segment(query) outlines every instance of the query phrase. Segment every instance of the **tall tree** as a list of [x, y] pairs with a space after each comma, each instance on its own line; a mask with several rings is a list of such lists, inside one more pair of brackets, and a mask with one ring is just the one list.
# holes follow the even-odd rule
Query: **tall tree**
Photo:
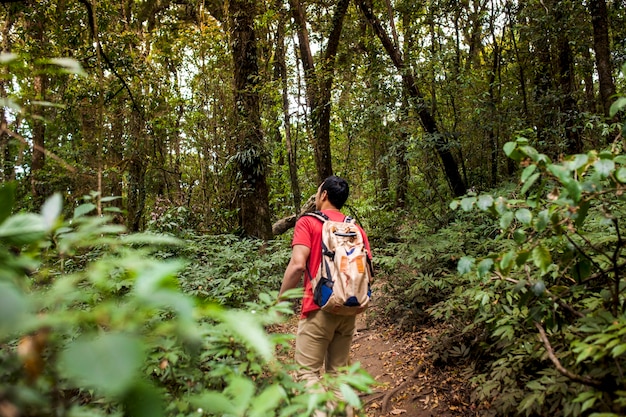
[[273, 235], [269, 207], [269, 192], [266, 179], [267, 171], [267, 157], [261, 125], [258, 87], [259, 77], [257, 50], [257, 41], [254, 25], [254, 20], [257, 14], [257, 2], [253, 0], [231, 0], [229, 4], [229, 28], [234, 69], [235, 109], [237, 120], [237, 132], [238, 152], [236, 156], [240, 178], [240, 212], [241, 226], [246, 234], [263, 239], [270, 239]]
[[330, 137], [331, 98], [335, 67], [335, 62], [343, 25], [343, 21], [351, 0], [339, 0], [336, 4], [332, 18], [330, 31], [326, 45], [320, 55], [320, 59], [316, 67], [309, 39], [305, 9], [299, 0], [289, 0], [293, 18], [296, 23], [301, 61], [304, 71], [307, 99], [311, 114], [312, 127], [314, 132], [314, 148], [316, 165], [319, 183], [327, 177], [333, 174], [331, 154]]
[[460, 196], [466, 193], [466, 185], [459, 172], [458, 165], [452, 154], [450, 147], [446, 139], [446, 135], [441, 132], [418, 86], [409, 66], [405, 62], [401, 52], [393, 42], [383, 27], [380, 21], [374, 14], [372, 10], [365, 0], [356, 0], [358, 6], [380, 40], [402, 78], [404, 87], [414, 106], [426, 133], [433, 137], [435, 145], [435, 149], [443, 165], [443, 168], [453, 194], [456, 196]]
[[612, 69], [608, 23], [608, 14], [606, 0], [589, 0], [588, 5], [593, 28], [593, 38], [595, 58], [598, 74], [600, 101], [601, 107], [606, 117], [609, 117], [609, 111], [615, 91], [615, 87], [612, 74]]

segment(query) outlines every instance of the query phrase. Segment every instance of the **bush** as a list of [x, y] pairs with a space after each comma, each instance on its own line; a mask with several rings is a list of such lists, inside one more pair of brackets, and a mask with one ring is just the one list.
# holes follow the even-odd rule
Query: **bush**
[[[289, 346], [290, 335], [268, 334], [264, 329], [280, 320], [280, 314], [292, 313], [288, 302], [275, 303], [276, 292], [260, 291], [253, 298], [249, 289], [234, 302], [246, 308], [229, 309], [213, 300], [219, 296], [196, 297], [180, 289], [179, 277], [192, 264], [180, 257], [180, 253], [194, 254], [193, 247], [171, 237], [152, 234], [125, 234], [123, 227], [109, 223], [110, 218], [87, 216], [95, 207], [89, 203], [78, 206], [70, 220], [62, 220], [62, 198], [57, 194], [47, 200], [39, 214], [31, 213], [10, 214], [15, 197], [13, 184], [0, 188], [0, 405], [15, 415], [44, 415], [93, 416], [122, 415], [148, 417], [205, 415], [228, 416], [308, 415], [334, 397], [330, 389], [342, 390], [348, 403], [359, 406], [360, 402], [355, 390], [368, 390], [374, 380], [357, 366], [349, 369], [346, 375], [325, 380], [326, 393], [310, 393], [289, 377], [294, 365], [278, 363], [274, 355], [275, 349]], [[225, 259], [220, 251], [209, 255], [216, 268]], [[270, 263], [268, 270], [278, 266]]]

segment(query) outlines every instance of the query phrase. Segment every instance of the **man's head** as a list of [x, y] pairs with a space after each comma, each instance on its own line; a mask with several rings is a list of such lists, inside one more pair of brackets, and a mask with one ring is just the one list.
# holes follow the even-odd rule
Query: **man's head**
[[335, 176], [330, 176], [324, 180], [324, 182], [319, 186], [316, 198], [316, 207], [318, 210], [322, 209], [322, 204], [327, 200], [335, 209], [341, 209], [347, 200], [349, 193], [349, 185], [345, 179]]

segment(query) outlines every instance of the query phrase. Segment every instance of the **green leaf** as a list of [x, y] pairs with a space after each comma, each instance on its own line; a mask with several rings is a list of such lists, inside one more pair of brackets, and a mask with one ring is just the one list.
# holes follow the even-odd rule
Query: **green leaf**
[[539, 280], [532, 285], [531, 289], [533, 293], [537, 296], [541, 296], [545, 293], [546, 287], [544, 282], [540, 280]]
[[593, 165], [596, 170], [601, 176], [603, 178], [607, 178], [615, 168], [615, 164], [613, 160], [607, 159], [598, 159]]
[[221, 392], [211, 391], [206, 391], [200, 395], [194, 396], [190, 398], [190, 403], [197, 409], [201, 409], [203, 414], [205, 413], [209, 415], [237, 415], [237, 408], [227, 396]]
[[30, 311], [30, 304], [22, 292], [18, 290], [15, 286], [7, 282], [0, 282], [0, 340], [4, 340], [15, 332], [19, 331], [24, 320], [27, 318]]
[[540, 155], [536, 149], [530, 146], [520, 146], [520, 150], [533, 161], [538, 161]]
[[540, 173], [536, 173], [530, 177], [524, 184], [524, 185], [521, 190], [520, 193], [524, 195], [534, 184], [540, 176]]
[[528, 251], [524, 251], [522, 252], [518, 252], [516, 260], [516, 264], [518, 267], [521, 266], [527, 262], [527, 261], [530, 257], [531, 253]]
[[511, 141], [513, 142], [508, 142], [504, 144], [503, 148], [504, 152], [507, 156], [507, 157], [512, 158], [513, 154], [517, 147], [517, 142]]
[[12, 245], [16, 245], [20, 246], [32, 243], [42, 239], [45, 235], [46, 229], [42, 216], [31, 213], [20, 213], [6, 219], [0, 226], [0, 240]]
[[77, 207], [74, 211], [73, 219], [74, 218], [75, 219], [83, 216], [87, 214], [96, 209], [96, 205], [92, 203], [85, 203], [87, 204], [82, 204]]
[[478, 199], [477, 204], [478, 208], [482, 210], [482, 211], [486, 211], [487, 210], [493, 205], [494, 201], [493, 197], [490, 195], [480, 195]]
[[16, 183], [12, 181], [0, 186], [0, 225], [10, 216], [15, 202], [15, 197]]
[[554, 175], [560, 182], [564, 184], [571, 180], [571, 172], [565, 167], [561, 165], [553, 164], [549, 164], [547, 167], [548, 171]]
[[548, 249], [541, 245], [537, 245], [533, 250], [532, 255], [534, 263], [541, 271], [545, 273], [547, 269], [552, 262], [551, 254]]
[[506, 253], [505, 253], [502, 258], [500, 262], [500, 269], [506, 276], [514, 264], [515, 258], [517, 254], [515, 251], [510, 251]]
[[521, 208], [515, 212], [515, 218], [521, 223], [525, 225], [529, 225], [531, 223], [532, 219], [532, 214], [529, 210], [525, 208]]
[[626, 344], [619, 344], [612, 349], [611, 354], [613, 358], [620, 356], [626, 352]]
[[588, 164], [589, 160], [589, 156], [586, 154], [577, 154], [579, 155], [575, 155], [573, 160], [569, 161], [567, 164], [571, 170], [576, 171], [580, 173], [579, 169], [586, 166]]
[[534, 173], [537, 168], [537, 166], [533, 164], [531, 164], [524, 169], [521, 176], [521, 182], [526, 182], [530, 176]]
[[476, 197], [466, 197], [461, 200], [461, 208], [466, 212], [472, 210], [473, 205], [476, 201]]
[[457, 267], [457, 271], [462, 275], [467, 273], [470, 272], [474, 265], [475, 261], [475, 259], [471, 257], [463, 256], [459, 261]]
[[220, 320], [226, 324], [232, 332], [238, 335], [241, 340], [245, 343], [248, 348], [257, 352], [265, 361], [270, 361], [273, 357], [274, 351], [274, 347], [259, 320], [255, 315], [244, 311], [230, 310], [232, 311], [218, 310], [214, 310], [213, 314]]
[[255, 385], [250, 379], [238, 376], [232, 378], [228, 386], [225, 391], [231, 398], [235, 399], [234, 404], [236, 410], [236, 414], [243, 416], [245, 412], [249, 407], [255, 393]]
[[626, 168], [622, 167], [620, 167], [616, 172], [616, 179], [621, 183], [626, 183]]
[[361, 406], [361, 402], [359, 397], [355, 390], [351, 388], [348, 384], [340, 384], [339, 388], [344, 400], [350, 405], [360, 409]]
[[454, 211], [455, 210], [459, 207], [459, 203], [460, 204], [458, 200], [452, 200], [449, 205], [449, 208]]
[[578, 209], [575, 214], [575, 223], [576, 227], [581, 227], [583, 223], [587, 216], [590, 207], [590, 203], [589, 201], [585, 201], [579, 205]]
[[568, 192], [569, 197], [575, 202], [579, 202], [581, 198], [582, 190], [580, 183], [574, 179], [571, 179], [565, 183], [565, 186]]
[[520, 229], [516, 229], [513, 234], [513, 238], [516, 244], [517, 243], [519, 245], [523, 244], [526, 240], [526, 234], [524, 230]]
[[144, 360], [142, 343], [134, 336], [120, 333], [108, 333], [96, 338], [83, 337], [71, 343], [67, 349], [62, 352], [58, 364], [58, 371], [76, 384], [81, 388], [92, 388], [108, 396], [117, 397], [126, 393], [135, 383]]
[[62, 197], [60, 193], [55, 193], [46, 200], [42, 207], [41, 212], [42, 217], [46, 230], [51, 230], [55, 224], [57, 220], [61, 214], [62, 210]]
[[65, 72], [82, 76], [87, 76], [87, 74], [80, 64], [76, 59], [70, 58], [53, 58], [48, 61], [55, 65], [57, 65], [63, 68]]
[[586, 259], [582, 259], [574, 265], [573, 264], [571, 273], [578, 283], [580, 283], [591, 275], [592, 265], [590, 261]]
[[253, 399], [250, 405], [250, 409], [248, 413], [249, 417], [263, 417], [274, 414], [271, 411], [278, 409], [281, 401], [287, 397], [285, 390], [279, 385], [272, 385], [267, 388], [260, 394]]
[[501, 215], [500, 220], [500, 227], [503, 231], [504, 230], [508, 229], [514, 217], [514, 213], [509, 211], [506, 212]]
[[535, 223], [534, 227], [537, 232], [541, 232], [545, 230], [550, 222], [550, 219], [548, 210], [542, 210], [542, 211], [538, 213]]
[[142, 381], [134, 384], [126, 394], [123, 401], [125, 411], [124, 415], [130, 417], [161, 417], [165, 416], [165, 405], [158, 391], [151, 385]]
[[610, 117], [613, 117], [626, 106], [626, 97], [621, 97], [611, 104], [610, 109]]
[[477, 271], [479, 277], [482, 278], [486, 276], [491, 270], [494, 264], [494, 263], [493, 259], [489, 258], [485, 258], [478, 264]]

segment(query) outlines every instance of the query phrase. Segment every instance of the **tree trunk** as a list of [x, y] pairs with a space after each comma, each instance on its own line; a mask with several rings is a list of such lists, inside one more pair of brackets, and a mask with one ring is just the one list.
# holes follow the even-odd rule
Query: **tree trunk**
[[256, 15], [256, 2], [252, 0], [230, 0], [229, 20], [233, 61], [234, 67], [235, 111], [237, 119], [237, 132], [238, 150], [236, 159], [238, 164], [239, 178], [240, 220], [242, 229], [247, 235], [266, 240], [273, 238], [269, 207], [269, 192], [266, 179], [267, 169], [267, 157], [261, 127], [259, 94], [257, 88], [259, 78], [256, 35], [254, 28], [254, 19]]
[[460, 196], [465, 194], [466, 190], [466, 186], [459, 172], [458, 166], [451, 152], [450, 147], [446, 139], [445, 135], [440, 132], [434, 118], [425, 102], [424, 98], [419, 89], [410, 70], [406, 65], [399, 51], [394, 46], [390, 38], [383, 28], [380, 22], [366, 4], [364, 0], [356, 0], [359, 7], [381, 41], [386, 51], [402, 77], [404, 87], [414, 103], [415, 109], [419, 116], [426, 133], [433, 137], [436, 151], [442, 162], [445, 174], [452, 192], [454, 196]]
[[311, 109], [311, 118], [314, 135], [314, 141], [315, 159], [319, 182], [333, 174], [330, 141], [331, 90], [334, 77], [335, 61], [344, 19], [350, 0], [339, 0], [332, 18], [332, 26], [326, 47], [322, 55], [319, 71], [316, 70], [310, 46], [306, 22], [307, 22], [304, 10], [299, 0], [290, 0], [292, 15], [297, 27], [301, 61], [303, 66], [308, 104]]
[[593, 29], [593, 39], [595, 55], [595, 59], [598, 72], [600, 99], [601, 105], [605, 116], [609, 117], [609, 110], [612, 103], [613, 97], [616, 91], [612, 75], [612, 68], [610, 50], [610, 43], [608, 29], [608, 17], [606, 0], [589, 0], [589, 7]]
[[282, 2], [278, 1], [278, 6], [281, 15], [277, 32], [276, 47], [276, 66], [277, 78], [281, 81], [282, 95], [282, 104], [285, 135], [285, 145], [287, 152], [287, 158], [291, 190], [293, 198], [294, 210], [297, 210], [301, 204], [301, 193], [298, 180], [297, 169], [296, 147], [292, 140], [291, 131], [291, 120], [289, 108], [288, 80], [285, 45], [285, 20], [284, 11], [282, 7]]

